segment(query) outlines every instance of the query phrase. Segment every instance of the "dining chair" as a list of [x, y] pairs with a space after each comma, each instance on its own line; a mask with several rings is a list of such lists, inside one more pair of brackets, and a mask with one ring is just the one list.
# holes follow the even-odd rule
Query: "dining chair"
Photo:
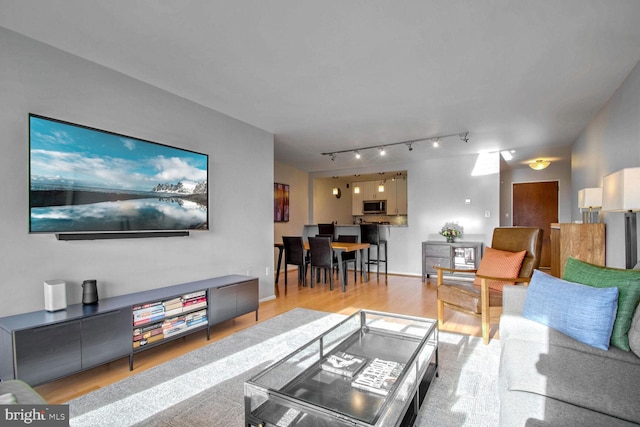
[[[344, 275], [344, 280], [346, 284], [347, 281], [347, 268], [349, 263], [353, 261], [354, 269], [354, 282], [358, 281], [357, 280], [357, 251], [350, 252], [342, 252], [342, 259]], [[358, 243], [358, 235], [339, 235], [336, 239], [337, 243], [338, 242]], [[337, 261], [340, 262], [340, 260]]]
[[[373, 263], [377, 268], [377, 277], [379, 280], [380, 264], [384, 262], [385, 270], [385, 281], [387, 276], [387, 249], [388, 245], [386, 239], [381, 238], [381, 234], [379, 224], [360, 224], [360, 238], [362, 243], [368, 243], [372, 246], [376, 247], [376, 259], [371, 259], [371, 248], [367, 248], [367, 262], [366, 260], [368, 274], [370, 274], [370, 267]], [[381, 247], [383, 247], [384, 253], [384, 259], [381, 259]]]
[[[494, 229], [491, 247], [486, 249], [477, 270], [459, 270], [437, 266], [433, 266], [437, 271], [437, 298], [438, 326], [442, 328], [444, 321], [444, 307], [481, 318], [483, 342], [488, 345], [490, 328], [490, 307], [502, 307], [502, 287], [519, 284], [528, 284], [535, 269], [539, 267], [541, 255], [543, 230], [539, 228], [521, 227], [499, 227]], [[444, 277], [445, 273], [474, 273], [475, 278], [474, 282], [450, 276]]]
[[308, 257], [305, 253], [302, 236], [283, 236], [282, 238], [284, 247], [285, 257], [285, 293], [287, 289], [287, 282], [286, 265], [298, 265], [298, 283], [302, 282], [302, 286], [306, 286], [306, 275], [307, 267], [310, 261]]
[[328, 237], [308, 237], [310, 251], [311, 281], [311, 287], [313, 287], [314, 271], [316, 274], [316, 280], [318, 280], [320, 271], [324, 271], [325, 283], [327, 277], [329, 278], [330, 290], [333, 290], [333, 276], [332, 272], [335, 267], [333, 249], [331, 245], [331, 239]]
[[321, 235], [325, 235], [330, 236], [332, 241], [335, 239], [335, 226], [332, 222], [328, 224], [318, 224], [318, 234]]
[[[330, 234], [316, 234], [315, 237], [328, 237], [333, 243], [334, 239], [334, 235]], [[335, 273], [337, 276], [338, 272], [338, 261], [337, 257], [334, 252], [334, 267]]]

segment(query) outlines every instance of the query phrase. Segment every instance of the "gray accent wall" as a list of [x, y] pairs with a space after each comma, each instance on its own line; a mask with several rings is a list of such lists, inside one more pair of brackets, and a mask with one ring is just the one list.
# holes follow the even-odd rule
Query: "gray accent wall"
[[[0, 160], [0, 181], [4, 189], [0, 225], [0, 295], [0, 316], [44, 309], [43, 282], [50, 279], [61, 279], [67, 281], [67, 299], [69, 304], [81, 302], [81, 282], [86, 279], [97, 279], [100, 299], [113, 296], [228, 274], [246, 274], [260, 278], [260, 299], [273, 298], [273, 181], [274, 171], [272, 134], [102, 66], [69, 54], [0, 27], [0, 130], [2, 149]], [[191, 237], [80, 241], [66, 242], [56, 240], [55, 235], [28, 234], [28, 113], [33, 113], [209, 154], [209, 231], [191, 232]]]
[[[601, 187], [604, 176], [624, 168], [640, 166], [640, 62], [635, 67], [609, 100], [592, 120], [572, 146], [572, 181], [574, 190], [572, 194], [573, 220], [580, 220], [577, 205], [577, 194], [580, 189], [591, 187]], [[602, 217], [606, 227], [606, 266], [625, 268], [624, 217], [623, 213], [603, 213]]]

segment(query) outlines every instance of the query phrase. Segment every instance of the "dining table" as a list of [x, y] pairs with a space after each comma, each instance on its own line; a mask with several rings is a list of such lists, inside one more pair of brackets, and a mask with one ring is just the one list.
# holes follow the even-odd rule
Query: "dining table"
[[[347, 271], [344, 270], [344, 265], [342, 261], [342, 253], [359, 251], [360, 267], [364, 282], [368, 282], [368, 272], [366, 268], [364, 268], [365, 252], [366, 249], [370, 248], [370, 243], [360, 243], [346, 242], [332, 241], [331, 245], [338, 259], [338, 266], [340, 279], [341, 283], [342, 291], [346, 293], [347, 277]], [[284, 250], [284, 243], [274, 243], [274, 247], [279, 250], [275, 283], [278, 283], [281, 265], [282, 257]], [[308, 241], [304, 241], [304, 246], [305, 250], [309, 251], [309, 245]]]

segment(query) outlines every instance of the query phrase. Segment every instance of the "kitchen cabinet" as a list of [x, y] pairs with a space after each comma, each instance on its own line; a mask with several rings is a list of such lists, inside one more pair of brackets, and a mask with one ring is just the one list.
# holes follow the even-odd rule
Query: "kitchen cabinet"
[[551, 275], [558, 277], [562, 277], [567, 258], [570, 256], [589, 263], [604, 266], [606, 261], [605, 256], [605, 223], [599, 223], [582, 224], [568, 223], [552, 223], [550, 236], [551, 246]]
[[[373, 200], [387, 200], [387, 215], [406, 214], [406, 180], [391, 180], [387, 179], [384, 183], [384, 191], [379, 191], [379, 185], [383, 183], [382, 180], [358, 182], [353, 182], [351, 186], [352, 188], [352, 215], [363, 215], [363, 202]], [[405, 202], [398, 206], [398, 183], [401, 183], [400, 190], [402, 194], [401, 199]], [[356, 188], [360, 191], [356, 194]]]
[[363, 200], [364, 202], [363, 183], [361, 182], [353, 182], [351, 186], [352, 194], [352, 215], [356, 216], [363, 215]]
[[396, 179], [394, 180], [388, 180], [385, 184], [385, 191], [387, 203], [387, 215], [407, 215], [407, 182], [403, 179]]
[[396, 179], [396, 204], [397, 210], [396, 215], [408, 215], [408, 202], [407, 179]]
[[357, 185], [360, 189], [360, 196], [362, 201], [371, 200], [385, 200], [385, 192], [379, 192], [378, 185], [383, 181], [366, 181], [362, 182], [353, 182], [354, 192]]

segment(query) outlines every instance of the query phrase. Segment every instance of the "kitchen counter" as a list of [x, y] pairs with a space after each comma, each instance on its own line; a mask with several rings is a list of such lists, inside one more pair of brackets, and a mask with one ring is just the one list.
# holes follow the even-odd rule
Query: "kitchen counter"
[[[339, 224], [335, 226], [335, 233], [336, 237], [340, 235], [355, 235], [360, 236], [360, 224]], [[306, 240], [310, 236], [315, 236], [318, 232], [318, 228], [317, 224], [308, 224], [303, 227], [303, 233], [302, 237]], [[389, 234], [389, 228], [408, 227], [405, 225], [380, 224], [381, 226], [381, 238], [386, 239], [387, 234]]]

